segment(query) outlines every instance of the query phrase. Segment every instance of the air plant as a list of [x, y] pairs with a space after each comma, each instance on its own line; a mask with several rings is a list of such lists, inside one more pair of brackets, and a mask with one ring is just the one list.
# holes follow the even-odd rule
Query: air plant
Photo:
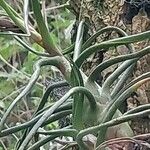
[[[150, 38], [150, 31], [145, 32], [129, 36], [122, 30], [117, 27], [109, 26], [99, 30], [85, 42], [83, 43], [84, 20], [80, 22], [78, 29], [76, 41], [72, 46], [63, 50], [58, 49], [54, 43], [45, 24], [41, 13], [39, 1], [32, 0], [32, 5], [39, 32], [36, 31], [28, 22], [28, 1], [24, 1], [24, 10], [25, 14], [24, 19], [10, 6], [3, 0], [0, 0], [0, 6], [4, 9], [15, 25], [23, 31], [21, 34], [9, 32], [1, 32], [1, 35], [5, 34], [9, 34], [15, 38], [18, 42], [28, 50], [40, 56], [39, 60], [35, 64], [33, 73], [28, 84], [9, 106], [1, 119], [0, 126], [0, 137], [11, 135], [19, 131], [25, 131], [16, 145], [16, 150], [31, 150], [39, 148], [48, 142], [53, 140], [58, 137], [67, 136], [72, 137], [76, 145], [81, 149], [98, 149], [102, 143], [106, 141], [111, 136], [112, 138], [127, 137], [133, 137], [133, 131], [127, 122], [136, 117], [147, 116], [150, 112], [150, 106], [146, 105], [140, 106], [124, 114], [123, 115], [120, 111], [122, 103], [135, 91], [143, 84], [150, 80], [150, 73], [145, 73], [127, 84], [126, 82], [133, 70], [138, 60], [142, 57], [150, 53], [150, 46], [147, 47], [137, 52], [134, 49], [132, 43], [144, 40]], [[21, 101], [23, 97], [29, 93], [39, 78], [41, 68], [45, 66], [56, 66], [64, 76], [64, 82], [57, 82], [49, 86], [43, 95], [37, 109], [35, 111], [30, 121], [16, 126], [6, 128], [6, 121], [9, 115], [13, 110], [17, 103]], [[90, 75], [86, 76], [81, 70], [82, 65], [87, 58], [94, 53], [100, 51], [104, 52], [109, 51], [111, 47], [116, 47], [124, 44], [128, 49], [130, 53], [128, 54], [117, 56], [104, 61], [91, 71]], [[53, 130], [48, 131], [44, 130], [44, 126], [70, 114], [72, 115], [72, 125], [61, 129]], [[56, 88], [65, 86], [70, 85], [70, 90], [59, 100], [53, 104], [46, 106], [50, 92]], [[105, 81], [101, 86], [96, 83], [97, 76], [103, 71], [113, 65], [120, 63], [120, 65]], [[45, 53], [40, 53], [34, 50], [21, 39], [20, 36], [26, 36], [33, 39], [37, 43], [45, 49]], [[102, 42], [101, 43], [93, 44], [95, 39], [102, 34], [112, 31], [116, 32], [120, 37]], [[91, 148], [88, 142], [82, 139], [91, 135], [94, 135], [97, 139]], [[73, 58], [72, 58], [65, 54], [73, 52]], [[39, 138], [40, 133], [46, 135], [44, 138], [40, 139]], [[29, 144], [34, 136], [35, 138], [31, 145]], [[116, 133], [112, 133], [113, 130]]]

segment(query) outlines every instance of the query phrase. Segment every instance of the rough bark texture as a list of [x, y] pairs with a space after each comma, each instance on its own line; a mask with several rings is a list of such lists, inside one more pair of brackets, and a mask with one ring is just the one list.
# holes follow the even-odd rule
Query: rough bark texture
[[[76, 15], [78, 20], [83, 19], [86, 21], [90, 28], [89, 33], [92, 34], [96, 32], [97, 30], [109, 25], [115, 26], [119, 27], [123, 29], [129, 34], [133, 34], [142, 32], [150, 29], [150, 21], [148, 18], [143, 12], [139, 12], [133, 19], [131, 24], [129, 25], [124, 24], [122, 19], [122, 15], [126, 8], [123, 7], [124, 1], [122, 0], [80, 0], [71, 0], [71, 2], [70, 3], [73, 11]], [[128, 100], [128, 107], [130, 108], [135, 107], [140, 104], [150, 103], [150, 83], [148, 83], [144, 85], [137, 91], [137, 95], [132, 98]], [[138, 63], [135, 69], [136, 70], [134, 74], [133, 75], [134, 78], [142, 74], [143, 73], [150, 71], [150, 57], [148, 54], [147, 56], [143, 57]], [[134, 127], [136, 133], [142, 132], [143, 133], [148, 132], [148, 128], [149, 124], [147, 119], [143, 119], [143, 120], [137, 123], [140, 125]], [[84, 69], [84, 71], [85, 69], [87, 74], [89, 73], [89, 69], [87, 68], [92, 68], [93, 66], [101, 61], [100, 58], [101, 55], [95, 55], [90, 59], [86, 61], [89, 61]], [[127, 49], [123, 46], [120, 47], [106, 54], [104, 59], [111, 57], [115, 54], [120, 54], [127, 53]], [[149, 44], [149, 41], [142, 41], [144, 42], [139, 42], [134, 44], [137, 51], [141, 49]], [[103, 38], [110, 38], [107, 33], [107, 35], [103, 35]], [[105, 74], [103, 74], [104, 78], [108, 73], [111, 73], [110, 69], [108, 70], [110, 71]], [[144, 120], [145, 124], [147, 124], [146, 127], [142, 126]], [[101, 41], [101, 38], [98, 38], [97, 41]], [[113, 36], [117, 36], [115, 35], [113, 34]], [[142, 130], [139, 129], [142, 128]], [[112, 33], [111, 36], [112, 38]], [[112, 70], [113, 72], [113, 67]]]

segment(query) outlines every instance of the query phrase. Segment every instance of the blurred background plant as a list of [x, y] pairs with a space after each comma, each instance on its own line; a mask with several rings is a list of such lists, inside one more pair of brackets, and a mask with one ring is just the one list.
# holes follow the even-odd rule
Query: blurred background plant
[[[1, 35], [0, 40], [0, 97], [1, 101], [0, 102], [0, 110], [2, 115], [4, 111], [18, 94], [19, 94], [28, 82], [33, 72], [33, 66], [35, 62], [39, 59], [39, 56], [27, 51], [22, 45], [13, 38], [13, 36], [7, 35]], [[43, 93], [50, 82], [52, 83], [56, 81], [62, 80], [62, 77], [59, 78], [56, 74], [57, 72], [55, 68], [48, 68], [43, 68], [40, 78], [37, 83], [34, 87], [32, 91], [27, 96], [22, 99], [24, 99], [21, 103], [17, 105], [15, 111], [11, 115], [7, 121], [7, 123], [11, 126], [21, 123], [25, 122], [31, 118], [31, 114], [33, 114], [35, 108], [37, 107]], [[70, 33], [71, 27], [76, 17], [65, 8], [59, 9], [55, 9], [49, 10], [42, 10], [46, 11], [47, 19], [47, 25], [49, 29], [54, 42], [57, 46], [63, 49], [71, 44], [70, 39]], [[1, 144], [0, 148], [3, 149], [4, 147], [9, 150], [13, 149], [16, 141], [9, 137], [0, 140]], [[7, 1], [20, 15], [23, 14], [23, 1], [13, 0], [9, 0]], [[26, 38], [26, 42], [34, 49], [39, 52], [41, 52], [44, 50], [41, 47]], [[60, 4], [60, 5], [65, 2], [58, 3], [54, 2], [56, 1], [46, 2], [46, 9], [52, 8]], [[0, 18], [1, 22], [6, 18], [7, 20], [7, 15], [1, 7], [0, 14]], [[51, 104], [54, 99], [54, 94], [60, 98], [62, 92], [55, 92], [51, 93]], [[35, 28], [36, 24], [33, 18], [33, 14], [31, 11], [29, 18]], [[58, 124], [55, 123], [48, 125], [48, 128], [57, 128]], [[1, 31], [3, 31], [2, 23], [0, 26]], [[16, 31], [18, 30], [16, 27]]]

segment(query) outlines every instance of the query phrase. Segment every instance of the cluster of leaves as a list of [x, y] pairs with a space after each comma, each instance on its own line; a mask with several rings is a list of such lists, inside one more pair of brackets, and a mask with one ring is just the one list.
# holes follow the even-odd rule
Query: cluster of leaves
[[[24, 7], [24, 19], [9, 5], [4, 0], [0, 0], [0, 5], [15, 24], [21, 31], [21, 33], [17, 33], [9, 31], [7, 32], [2, 32], [1, 35], [8, 34], [15, 38], [25, 49], [37, 55], [37, 56], [31, 59], [35, 61], [33, 69], [28, 72], [32, 74], [27, 84], [10, 104], [2, 116], [0, 124], [0, 137], [8, 136], [12, 134], [17, 140], [17, 144], [15, 145], [15, 149], [22, 150], [27, 149], [29, 150], [38, 149], [45, 144], [59, 137], [65, 136], [72, 137], [74, 141], [64, 145], [63, 149], [76, 146], [82, 149], [100, 149], [106, 145], [112, 145], [109, 143], [102, 143], [108, 138], [112, 138], [126, 136], [133, 136], [133, 133], [130, 127], [126, 122], [136, 117], [147, 116], [150, 112], [150, 105], [148, 104], [133, 109], [124, 114], [119, 111], [123, 102], [139, 87], [150, 80], [150, 72], [143, 74], [126, 85], [126, 82], [130, 75], [132, 73], [137, 61], [142, 57], [149, 54], [150, 50], [149, 46], [135, 53], [132, 43], [147, 39], [150, 37], [150, 31], [130, 36], [120, 29], [116, 27], [106, 27], [98, 31], [93, 35], [83, 44], [84, 22], [82, 19], [79, 24], [75, 43], [68, 48], [62, 50], [66, 45], [61, 46], [62, 43], [56, 40], [53, 35], [49, 33], [49, 30], [42, 15], [39, 1], [31, 0], [32, 10], [34, 14], [34, 19], [37, 23], [38, 33], [29, 22], [29, 13], [28, 11], [29, 1], [25, 0], [23, 5]], [[65, 80], [64, 82], [57, 82], [48, 86], [41, 99], [39, 95], [40, 103], [39, 101], [37, 108], [31, 116], [30, 121], [10, 127], [7, 126], [6, 122], [9, 116], [18, 103], [25, 97], [29, 97], [30, 101], [30, 93], [35, 84], [40, 84], [38, 79], [39, 79], [41, 68], [46, 66], [55, 66], [62, 74]], [[92, 69], [90, 74], [88, 77], [81, 71], [82, 63], [94, 53], [99, 51], [106, 52], [112, 47], [116, 47], [124, 44], [129, 50], [129, 54], [114, 57], [104, 61], [94, 69]], [[56, 88], [65, 86], [69, 84], [71, 89], [59, 100], [50, 105], [48, 102], [48, 97], [52, 90]], [[64, 116], [72, 114], [72, 125], [61, 129], [47, 130], [46, 126], [58, 120]], [[121, 65], [109, 76], [100, 87], [95, 81], [100, 73], [111, 66], [118, 63]], [[102, 34], [110, 31], [116, 32], [119, 36], [119, 38], [114, 39], [95, 44], [94, 42], [97, 37]], [[24, 38], [28, 38], [38, 44], [33, 48], [26, 43]], [[14, 133], [24, 131], [19, 140]], [[97, 139], [93, 141], [88, 138], [93, 136]], [[133, 142], [135, 142], [135, 138], [128, 138]], [[44, 138], [40, 138], [40, 135], [45, 135]], [[73, 60], [69, 54], [73, 54]], [[111, 126], [110, 130], [107, 129]], [[60, 44], [58, 49], [58, 43]]]

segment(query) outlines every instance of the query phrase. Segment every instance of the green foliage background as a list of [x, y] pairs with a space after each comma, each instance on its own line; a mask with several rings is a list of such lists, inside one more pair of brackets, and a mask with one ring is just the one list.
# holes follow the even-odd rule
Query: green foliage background
[[[30, 52], [27, 52], [25, 48], [20, 45], [12, 36], [8, 35], [1, 36], [0, 37], [0, 100], [0, 111], [2, 115], [5, 110], [13, 100], [20, 92], [28, 82], [33, 72], [33, 65], [40, 57]], [[62, 49], [66, 48], [71, 44], [69, 37], [66, 40], [66, 34], [70, 34], [68, 30], [70, 25], [74, 22], [75, 17], [71, 12], [64, 8], [65, 9], [55, 10], [49, 11], [47, 15], [48, 28], [49, 28], [51, 36], [55, 44]], [[28, 117], [22, 120], [20, 118], [23, 113], [30, 113], [27, 111], [31, 111], [36, 108], [42, 95], [45, 90], [46, 78], [50, 76], [56, 80], [56, 77], [52, 70], [45, 67], [42, 71], [40, 78], [38, 82], [31, 92], [29, 97], [24, 98], [24, 102], [16, 106], [17, 110], [13, 113], [19, 117], [15, 117], [12, 114], [12, 119], [8, 120], [8, 123], [13, 122], [10, 124], [14, 125], [19, 122], [22, 123], [29, 119]], [[13, 1], [8, 0], [9, 4], [11, 4], [14, 9], [19, 11], [23, 9], [23, 1], [15, 1], [16, 5]], [[31, 42], [26, 38], [25, 39], [26, 41], [31, 47], [37, 51], [41, 52], [44, 50], [40, 46], [36, 44]], [[14, 146], [16, 141], [10, 138], [3, 140], [8, 142], [6, 145], [8, 150], [12, 150]], [[48, 125], [48, 128], [57, 128], [58, 124], [56, 123]], [[2, 8], [0, 8], [1, 17], [3, 17], [3, 13], [4, 13]], [[52, 7], [48, 1], [47, 8]], [[0, 142], [0, 149], [4, 149], [2, 148]], [[54, 6], [55, 5], [59, 4], [54, 2]], [[63, 32], [67, 29], [67, 33]]]

